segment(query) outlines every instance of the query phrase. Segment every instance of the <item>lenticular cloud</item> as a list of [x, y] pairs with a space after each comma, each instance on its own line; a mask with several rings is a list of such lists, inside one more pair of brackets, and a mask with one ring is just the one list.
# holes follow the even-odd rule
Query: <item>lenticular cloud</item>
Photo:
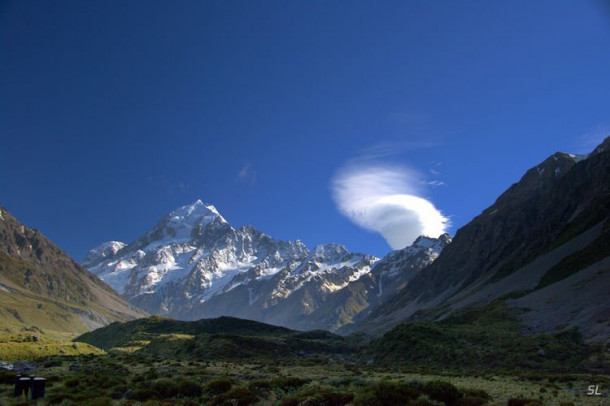
[[432, 237], [437, 237], [444, 233], [449, 224], [449, 220], [427, 200], [417, 196], [415, 186], [415, 174], [402, 167], [365, 166], [351, 166], [340, 171], [333, 180], [331, 185], [334, 199], [340, 212], [356, 224], [369, 230], [379, 232], [393, 249], [401, 249], [412, 244], [417, 237], [421, 235]]

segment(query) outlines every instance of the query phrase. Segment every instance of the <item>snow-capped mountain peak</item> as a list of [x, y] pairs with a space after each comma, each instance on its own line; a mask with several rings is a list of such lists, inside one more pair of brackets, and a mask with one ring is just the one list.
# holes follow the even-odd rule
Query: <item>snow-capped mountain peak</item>
[[[333, 243], [317, 245], [311, 252], [301, 241], [282, 241], [274, 239], [252, 226], [232, 227], [220, 214], [213, 205], [198, 200], [191, 204], [177, 208], [162, 218], [151, 230], [129, 245], [116, 242], [105, 243], [92, 250], [86, 261], [87, 268], [102, 279], [132, 303], [154, 314], [161, 314], [182, 319], [192, 319], [228, 315], [295, 327], [304, 321], [304, 317], [319, 308], [333, 295], [376, 269], [383, 270], [376, 266], [380, 259], [370, 255], [352, 253], [343, 245]], [[393, 269], [407, 262], [414, 272], [437, 256], [438, 239], [421, 238], [388, 265]], [[384, 272], [385, 291], [392, 291], [389, 273]], [[420, 253], [416, 260], [409, 262], [407, 257]], [[335, 321], [327, 320], [323, 322], [334, 325]]]
[[199, 199], [192, 204], [183, 206], [171, 212], [169, 216], [173, 222], [190, 222], [205, 218], [205, 219], [212, 220], [216, 218], [221, 218], [225, 222], [227, 221], [224, 219], [213, 205], [204, 203]]
[[218, 223], [229, 224], [220, 214], [213, 205], [205, 204], [200, 200], [198, 200], [189, 205], [183, 206], [173, 211], [166, 217], [166, 221], [163, 226], [168, 230], [171, 237], [175, 239], [177, 238], [188, 239], [192, 237], [193, 230], [204, 228], [216, 220]]
[[82, 262], [83, 266], [87, 267], [93, 265], [93, 264], [115, 256], [117, 252], [124, 248], [128, 244], [118, 241], [109, 241], [100, 244], [94, 248], [90, 250]]
[[444, 247], [451, 242], [451, 236], [447, 232], [436, 238], [429, 237], [423, 235], [417, 238], [411, 246], [405, 249], [411, 253], [429, 249], [429, 254], [438, 256]]

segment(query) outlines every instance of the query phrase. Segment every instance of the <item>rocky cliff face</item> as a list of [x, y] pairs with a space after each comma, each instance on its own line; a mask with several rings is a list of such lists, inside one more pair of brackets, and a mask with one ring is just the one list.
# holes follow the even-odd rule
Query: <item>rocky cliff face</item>
[[[560, 325], [580, 327], [587, 335], [596, 336], [602, 331], [610, 332], [608, 321], [610, 301], [607, 295], [596, 294], [589, 308], [570, 295], [570, 291], [584, 295], [598, 290], [593, 287], [602, 282], [607, 282], [609, 267], [605, 265], [610, 252], [608, 237], [610, 210], [610, 139], [606, 141], [587, 157], [556, 153], [539, 165], [529, 170], [518, 183], [513, 185], [497, 199], [495, 203], [457, 232], [453, 241], [434, 263], [420, 272], [405, 289], [388, 302], [374, 311], [362, 327], [371, 331], [383, 331], [403, 320], [421, 317], [429, 310], [434, 309], [437, 318], [457, 308], [474, 304], [484, 304], [506, 295], [525, 295], [520, 301], [510, 302], [516, 305], [526, 305], [531, 311], [526, 319], [532, 329], [539, 331], [552, 329]], [[542, 322], [548, 311], [543, 302], [542, 297], [562, 301], [565, 312], [553, 322]], [[591, 265], [598, 271], [589, 275]]]
[[[422, 238], [412, 247], [396, 252], [376, 271], [371, 271], [380, 260], [370, 255], [351, 253], [341, 244], [321, 244], [310, 250], [300, 241], [277, 241], [251, 226], [233, 228], [213, 206], [198, 201], [171, 212], [149, 232], [128, 246], [119, 242], [105, 243], [90, 251], [84, 262], [92, 272], [107, 282], [132, 303], [154, 314], [160, 314], [187, 320], [228, 315], [301, 329], [324, 328], [334, 330], [348, 323], [362, 311], [367, 312], [407, 283], [418, 270], [432, 261], [450, 240], [446, 235], [439, 240]], [[372, 282], [365, 295], [365, 304], [356, 307], [351, 304], [352, 296], [344, 293], [358, 288], [353, 284], [366, 276]], [[390, 265], [411, 260], [410, 271], [399, 272]], [[377, 282], [386, 283], [385, 293], [380, 291]]]
[[0, 300], [4, 306], [0, 311], [0, 316], [7, 325], [18, 325], [33, 326], [59, 331], [80, 332], [107, 324], [113, 321], [123, 321], [147, 315], [119, 297], [111, 288], [74, 261], [41, 233], [20, 223], [5, 209], [0, 206]]

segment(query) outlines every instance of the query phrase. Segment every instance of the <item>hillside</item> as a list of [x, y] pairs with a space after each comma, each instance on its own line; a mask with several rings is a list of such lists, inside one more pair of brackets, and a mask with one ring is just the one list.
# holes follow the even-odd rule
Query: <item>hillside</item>
[[370, 332], [382, 332], [405, 320], [441, 320], [456, 310], [473, 305], [485, 305], [499, 298], [508, 298], [507, 305], [526, 311], [520, 312], [520, 320], [526, 325], [526, 333], [554, 332], [575, 327], [589, 340], [602, 340], [610, 336], [610, 298], [607, 294], [607, 288], [610, 284], [610, 137], [586, 157], [557, 153], [527, 172], [519, 182], [513, 185], [497, 199], [495, 203], [457, 232], [452, 243], [441, 254], [435, 262], [423, 270], [396, 296], [378, 308], [359, 327]]
[[77, 337], [74, 341], [87, 343], [106, 350], [112, 350], [156, 357], [165, 357], [169, 356], [182, 359], [216, 359], [221, 360], [247, 358], [253, 359], [258, 358], [310, 357], [316, 354], [347, 354], [356, 350], [344, 338], [325, 331], [300, 332], [253, 321], [229, 317], [221, 317], [214, 319], [204, 319], [196, 321], [180, 321], [157, 316], [121, 323], [115, 323]]
[[24, 328], [32, 328], [64, 333], [79, 333], [103, 326], [115, 321], [123, 321], [145, 316], [144, 312], [131, 305], [121, 298], [107, 285], [75, 262], [64, 252], [38, 231], [21, 224], [4, 208], [0, 206], [0, 318], [5, 331], [20, 330]]

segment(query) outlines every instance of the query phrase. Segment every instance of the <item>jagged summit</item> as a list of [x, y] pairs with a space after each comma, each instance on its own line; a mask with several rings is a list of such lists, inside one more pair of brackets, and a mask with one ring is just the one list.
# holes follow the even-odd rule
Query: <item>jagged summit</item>
[[607, 136], [602, 143], [595, 148], [591, 155], [596, 155], [606, 151], [610, 150], [610, 136]]
[[430, 249], [438, 255], [446, 245], [447, 245], [451, 242], [452, 238], [448, 233], [444, 233], [437, 238], [422, 235], [415, 240], [411, 246], [404, 248], [412, 252], [419, 251], [425, 249]]
[[90, 250], [83, 260], [82, 263], [83, 266], [88, 267], [105, 259], [113, 257], [122, 249], [128, 245], [123, 242], [117, 241], [109, 241], [100, 244], [94, 248]]
[[325, 261], [332, 261], [339, 260], [345, 257], [350, 253], [348, 249], [343, 245], [335, 243], [330, 243], [326, 244], [320, 244], [314, 247], [312, 254], [312, 258]]
[[194, 202], [194, 203], [187, 205], [181, 207], [171, 212], [169, 215], [173, 221], [180, 222], [193, 220], [197, 220], [203, 218], [209, 218], [211, 219], [220, 217], [225, 221], [224, 219], [213, 205], [204, 203], [199, 199]]

